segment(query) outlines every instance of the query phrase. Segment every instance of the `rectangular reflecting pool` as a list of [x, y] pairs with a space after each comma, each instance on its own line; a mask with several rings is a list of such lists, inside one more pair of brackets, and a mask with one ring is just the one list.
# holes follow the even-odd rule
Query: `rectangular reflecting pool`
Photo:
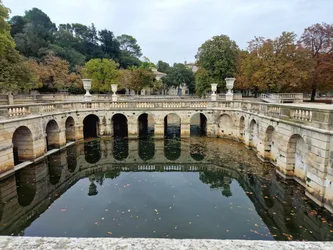
[[1, 182], [0, 235], [50, 236], [57, 237], [124, 237], [169, 238], [227, 239], [276, 240], [333, 240], [333, 215], [316, 205], [305, 196], [303, 187], [292, 181], [285, 181], [278, 177], [273, 166], [259, 161], [254, 152], [247, 149], [240, 143], [222, 139], [196, 138], [185, 140], [172, 139], [156, 140], [147, 138], [142, 140], [110, 139], [96, 139], [82, 142], [51, 155], [37, 163], [22, 169]]

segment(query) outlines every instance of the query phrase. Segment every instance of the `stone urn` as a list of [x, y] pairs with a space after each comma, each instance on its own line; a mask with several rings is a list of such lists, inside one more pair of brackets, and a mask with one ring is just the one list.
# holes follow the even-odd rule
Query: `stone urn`
[[212, 92], [211, 97], [211, 101], [216, 101], [216, 97], [217, 85], [219, 84], [213, 83], [215, 84], [211, 84], [211, 88]]
[[225, 79], [226, 83], [226, 86], [228, 90], [226, 94], [226, 101], [233, 101], [233, 94], [232, 90], [234, 86], [235, 78], [227, 78]]
[[82, 79], [83, 83], [83, 86], [86, 91], [86, 94], [84, 96], [84, 100], [87, 101], [92, 101], [92, 96], [89, 91], [90, 91], [91, 87], [91, 79]]
[[112, 101], [116, 102], [117, 100], [117, 96], [116, 91], [117, 93], [117, 88], [118, 84], [111, 84], [111, 88], [113, 93], [112, 97]]

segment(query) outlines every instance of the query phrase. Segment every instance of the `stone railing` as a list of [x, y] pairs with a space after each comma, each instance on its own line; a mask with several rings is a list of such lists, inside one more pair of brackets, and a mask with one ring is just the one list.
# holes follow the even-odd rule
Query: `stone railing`
[[303, 93], [273, 93], [269, 94], [261, 94], [261, 100], [265, 102], [272, 103], [281, 103], [288, 102], [299, 103], [303, 102]]
[[215, 102], [204, 100], [188, 100], [172, 101], [160, 100], [144, 101], [138, 100], [136, 101], [132, 100], [130, 101], [122, 101], [114, 102], [110, 101], [74, 102], [63, 102], [43, 104], [41, 103], [36, 104], [8, 105], [0, 106], [0, 120], [5, 120], [52, 113], [60, 113], [69, 111], [110, 110], [140, 110], [144, 111], [173, 110], [225, 110], [240, 111], [296, 122], [319, 128], [324, 128], [328, 129], [333, 127], [333, 107], [330, 105], [324, 105], [310, 107], [305, 105], [298, 106], [285, 104], [276, 104], [245, 101], [231, 101], [231, 102], [219, 100]]

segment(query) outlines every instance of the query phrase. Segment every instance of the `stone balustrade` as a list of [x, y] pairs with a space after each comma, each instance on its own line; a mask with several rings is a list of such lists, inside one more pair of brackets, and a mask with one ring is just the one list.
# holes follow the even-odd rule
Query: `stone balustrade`
[[286, 102], [301, 103], [303, 102], [303, 97], [304, 99], [303, 93], [273, 93], [269, 94], [261, 94], [261, 100], [265, 102], [272, 103], [282, 103]]

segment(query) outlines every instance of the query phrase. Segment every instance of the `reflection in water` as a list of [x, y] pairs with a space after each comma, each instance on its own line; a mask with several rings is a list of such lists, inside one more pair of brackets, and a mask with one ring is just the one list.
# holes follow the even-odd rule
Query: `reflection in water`
[[70, 173], [74, 173], [76, 168], [77, 162], [76, 147], [72, 146], [68, 148], [67, 149], [67, 159], [68, 169]]
[[155, 142], [153, 138], [149, 138], [145, 139], [140, 139], [139, 142], [139, 156], [143, 161], [147, 161], [153, 159], [155, 152]]
[[[49, 157], [48, 166], [46, 161], [21, 170], [1, 183], [1, 193], [2, 215], [0, 223], [0, 234], [5, 235], [91, 237], [106, 237], [105, 232], [112, 232], [112, 237], [200, 238], [270, 240], [333, 240], [333, 222], [331, 214], [315, 205], [304, 196], [304, 188], [292, 181], [284, 181], [276, 177], [274, 169], [266, 166], [258, 160], [253, 152], [244, 150], [239, 158], [239, 152], [230, 152], [237, 147], [237, 143], [231, 142], [224, 144], [222, 140], [210, 144], [201, 139], [197, 141], [183, 141], [180, 149], [180, 140], [171, 140], [165, 142], [167, 146], [163, 148], [163, 141], [146, 141], [156, 147], [144, 147], [141, 141], [131, 141], [131, 148], [144, 148], [148, 151], [155, 150], [155, 155], [148, 164], [136, 150], [129, 151], [127, 141], [113, 141], [103, 140], [98, 144], [102, 153], [92, 150], [88, 159], [101, 159], [92, 167], [89, 162], [85, 163], [87, 155], [80, 151], [80, 144]], [[191, 160], [190, 156], [203, 154], [207, 157], [199, 162], [165, 163], [164, 155], [175, 159], [175, 147], [178, 155], [185, 154], [182, 158]], [[80, 162], [80, 167], [67, 169], [74, 169], [73, 173], [63, 170], [65, 165], [71, 166], [76, 149], [78, 153], [75, 162]], [[126, 163], [119, 163], [112, 155], [125, 159], [121, 154], [127, 151]], [[124, 149], [115, 153], [114, 144]], [[14, 189], [17, 184], [17, 193], [5, 191]], [[207, 159], [217, 159], [210, 163]], [[88, 153], [85, 145], [84, 152]]]
[[206, 144], [201, 142], [197, 140], [191, 140], [190, 147], [190, 154], [193, 160], [194, 159], [196, 161], [201, 161], [205, 158], [206, 154], [206, 150], [207, 150]]
[[115, 137], [113, 143], [113, 156], [116, 160], [121, 161], [127, 159], [127, 158], [129, 154], [128, 141], [129, 140], [125, 138]]
[[178, 139], [165, 139], [164, 142], [164, 152], [165, 158], [171, 161], [177, 161], [181, 154], [181, 141]]
[[91, 140], [84, 143], [84, 149], [85, 159], [87, 163], [93, 164], [97, 163], [101, 158], [101, 143], [99, 139], [95, 139], [97, 140]]

